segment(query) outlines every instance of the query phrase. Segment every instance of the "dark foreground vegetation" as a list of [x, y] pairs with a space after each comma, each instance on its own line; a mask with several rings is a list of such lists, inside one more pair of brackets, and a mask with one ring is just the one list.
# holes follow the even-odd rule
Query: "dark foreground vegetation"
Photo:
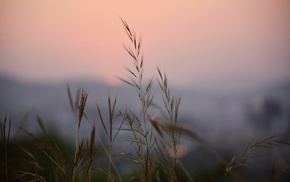
[[[67, 86], [67, 93], [74, 119], [75, 131], [73, 140], [65, 139], [45, 126], [45, 121], [37, 115], [36, 119], [41, 132], [34, 133], [25, 128], [20, 128], [22, 135], [10, 137], [13, 122], [8, 114], [1, 116], [0, 181], [7, 181], [290, 181], [290, 158], [289, 151], [290, 145], [289, 141], [280, 140], [278, 136], [270, 136], [264, 139], [253, 141], [239, 154], [229, 158], [222, 155], [192, 128], [179, 124], [178, 114], [181, 98], [172, 95], [168, 86], [168, 78], [158, 67], [155, 75], [148, 80], [144, 80], [144, 63], [141, 51], [141, 41], [123, 19], [123, 25], [131, 45], [124, 47], [132, 59], [133, 68], [126, 68], [129, 78], [118, 78], [137, 92], [140, 112], [134, 112], [135, 108], [129, 108], [125, 106], [117, 109], [117, 97], [108, 96], [107, 103], [108, 112], [104, 112], [99, 105], [95, 106], [98, 117], [98, 121], [92, 121], [86, 114], [86, 104], [89, 94], [84, 88], [74, 92]], [[194, 170], [185, 166], [181, 159], [187, 151], [180, 142], [182, 138], [201, 146], [203, 152], [215, 159], [212, 165], [206, 165]], [[277, 150], [282, 161], [277, 166], [273, 166], [260, 174], [253, 174], [244, 169], [250, 168], [252, 158], [260, 157], [256, 151], [269, 150]], [[130, 148], [117, 148], [120, 136]], [[81, 129], [85, 123], [89, 125], [89, 132], [83, 133]], [[158, 92], [153, 89], [153, 85], [158, 85]], [[99, 134], [101, 128], [104, 135]]]

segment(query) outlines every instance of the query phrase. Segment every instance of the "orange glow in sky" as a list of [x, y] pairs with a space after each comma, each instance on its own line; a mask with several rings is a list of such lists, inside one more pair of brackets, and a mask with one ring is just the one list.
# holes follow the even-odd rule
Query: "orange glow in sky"
[[131, 66], [130, 58], [123, 49], [122, 44], [128, 42], [119, 17], [124, 18], [136, 32], [141, 34], [143, 41], [143, 51], [145, 59], [145, 71], [149, 75], [155, 74], [156, 64], [167, 73], [171, 82], [176, 85], [185, 86], [201, 83], [225, 85], [231, 83], [246, 82], [253, 85], [265, 82], [290, 79], [290, 0], [267, 0], [209, 1], [148, 1], [144, 2], [130, 1], [61, 1], [57, 0], [45, 1], [15, 1], [0, 1], [0, 74], [9, 75], [27, 81], [47, 82], [62, 81], [70, 79], [101, 79], [113, 85], [118, 83], [112, 79], [112, 75], [126, 76], [124, 66]]

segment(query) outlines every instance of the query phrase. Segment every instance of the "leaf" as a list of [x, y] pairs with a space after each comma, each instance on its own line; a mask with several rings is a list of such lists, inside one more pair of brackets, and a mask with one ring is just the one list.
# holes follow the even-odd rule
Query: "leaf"
[[71, 108], [73, 113], [75, 112], [74, 109], [73, 101], [72, 96], [70, 89], [69, 85], [68, 87], [67, 85], [67, 92], [69, 99]]
[[120, 77], [117, 78], [119, 79], [123, 82], [132, 86], [135, 87], [135, 85], [134, 85], [128, 81]]
[[159, 124], [157, 120], [152, 118], [149, 118], [149, 120], [153, 127], [158, 133], [163, 139], [163, 135], [159, 127]]
[[49, 155], [45, 150], [41, 149], [42, 152], [56, 165], [63, 173], [67, 178], [68, 176], [63, 168]]
[[191, 138], [199, 142], [204, 143], [205, 143], [204, 139], [202, 139], [199, 135], [192, 131], [186, 128], [176, 124], [166, 123], [161, 125], [165, 131], [169, 131], [179, 133], [186, 136]]
[[126, 67], [124, 68], [130, 73], [136, 78], [137, 78], [136, 74], [128, 68]]
[[108, 135], [106, 136], [110, 136], [108, 134], [108, 132], [104, 123], [103, 117], [101, 112], [100, 109], [99, 105], [97, 105], [97, 109], [100, 120], [104, 129], [106, 134]]
[[43, 123], [42, 119], [37, 115], [36, 118], [37, 116], [37, 121], [39, 125], [41, 128], [41, 129], [46, 136], [49, 136], [48, 132], [46, 128]]

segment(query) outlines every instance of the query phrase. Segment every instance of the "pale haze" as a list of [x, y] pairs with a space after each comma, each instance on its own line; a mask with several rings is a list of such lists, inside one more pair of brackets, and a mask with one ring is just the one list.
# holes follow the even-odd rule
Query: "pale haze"
[[129, 43], [120, 21], [120, 17], [127, 21], [134, 31], [142, 37], [142, 45], [145, 62], [145, 71], [147, 76], [155, 74], [157, 65], [167, 73], [172, 85], [183, 87], [191, 87], [231, 89], [240, 89], [290, 80], [290, 1], [284, 0], [263, 0], [211, 1], [148, 1], [144, 2], [130, 1], [39, 1], [33, 0], [29, 1], [0, 1], [0, 74], [24, 81], [35, 82], [60, 82], [75, 79], [103, 80], [110, 84], [118, 84], [114, 75], [127, 76], [124, 67], [131, 67], [131, 59], [124, 49], [122, 44]]

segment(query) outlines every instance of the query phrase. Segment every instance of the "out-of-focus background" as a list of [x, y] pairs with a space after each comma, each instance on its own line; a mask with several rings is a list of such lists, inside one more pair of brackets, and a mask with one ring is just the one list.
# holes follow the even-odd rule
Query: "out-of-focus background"
[[[145, 65], [145, 79], [156, 74], [156, 65], [167, 73], [172, 94], [182, 97], [180, 109], [180, 122], [191, 128], [225, 153], [237, 153], [252, 140], [277, 134], [284, 140], [289, 141], [290, 135], [290, 2], [286, 0], [204, 1], [149, 1], [143, 2], [121, 1], [33, 1], [0, 1], [0, 115], [8, 113], [13, 117], [13, 134], [17, 134], [20, 125], [33, 130], [37, 128], [34, 120], [25, 118], [29, 112], [39, 115], [57, 131], [66, 136], [73, 135], [74, 127], [72, 123], [73, 119], [66, 90], [68, 84], [74, 91], [84, 86], [89, 92], [87, 111], [89, 118], [93, 121], [98, 120], [96, 103], [105, 108], [108, 93], [119, 95], [118, 107], [138, 108], [137, 97], [133, 90], [118, 80], [115, 76], [127, 77], [124, 67], [132, 67], [131, 60], [122, 45], [129, 43], [119, 17], [125, 20], [142, 40]], [[196, 145], [185, 141], [188, 151], [196, 151]]]
[[256, 87], [275, 82], [288, 80], [290, 76], [289, 60], [290, 28], [289, 15], [290, 2], [284, 0], [250, 1], [237, 1], [233, 2], [225, 1], [191, 1], [169, 2], [165, 1], [153, 2], [119, 2], [111, 1], [101, 2], [97, 1], [81, 2], [48, 1], [42, 2], [32, 0], [28, 2], [12, 1], [2, 1], [0, 6], [1, 40], [1, 65], [0, 70], [2, 75], [9, 76], [22, 81], [33, 82], [49, 83], [64, 81], [71, 79], [92, 79], [99, 80], [112, 84], [117, 84], [112, 75], [120, 75], [124, 73], [123, 66], [129, 63], [127, 54], [122, 47], [122, 43], [126, 43], [127, 39], [123, 30], [119, 17], [125, 19], [129, 24], [142, 38], [147, 70], [149, 76], [153, 73], [157, 64], [167, 72], [173, 85], [184, 88], [234, 90]]

